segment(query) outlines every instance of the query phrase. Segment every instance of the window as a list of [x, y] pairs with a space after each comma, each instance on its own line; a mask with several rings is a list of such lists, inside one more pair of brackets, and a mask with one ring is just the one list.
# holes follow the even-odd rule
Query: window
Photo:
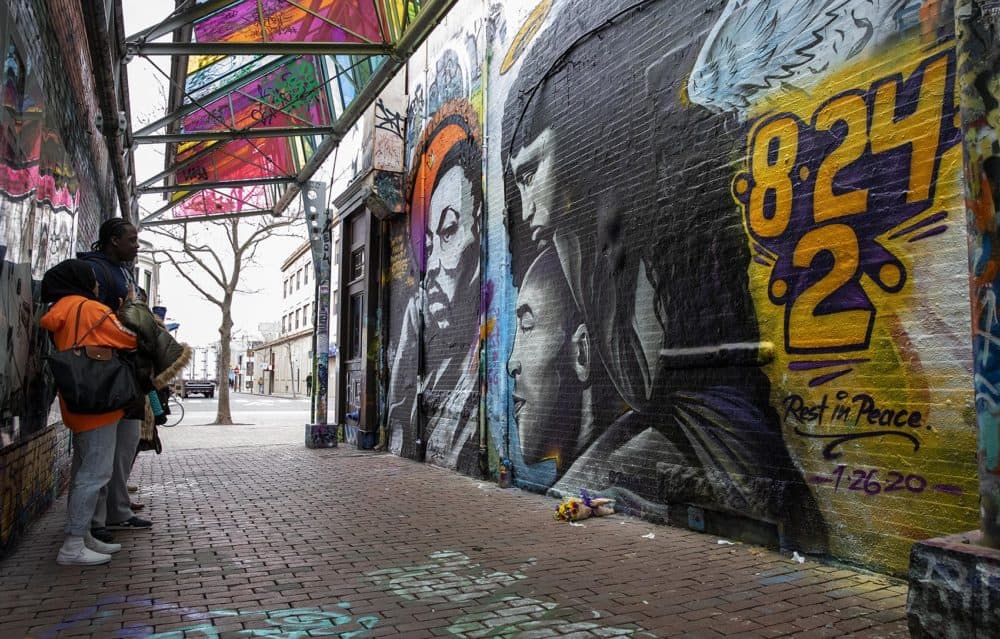
[[348, 359], [357, 359], [361, 357], [362, 347], [362, 326], [363, 318], [362, 311], [364, 299], [363, 291], [351, 296], [349, 300], [348, 353]]
[[300, 315], [301, 309], [296, 309], [295, 314], [295, 328], [298, 328], [300, 324]]
[[296, 290], [300, 289], [301, 288], [302, 280], [302, 270], [300, 269], [296, 274]]
[[288, 281], [284, 279], [283, 284], [283, 297], [287, 299], [288, 289]]
[[311, 264], [307, 263], [304, 268], [304, 284], [308, 285], [309, 281], [309, 271]]
[[310, 305], [308, 302], [303, 309], [303, 320], [305, 325], [312, 325], [312, 317], [310, 314]]
[[350, 259], [350, 281], [355, 281], [364, 275], [365, 254], [365, 250], [363, 246], [352, 251]]
[[287, 329], [287, 316], [283, 316], [282, 319], [282, 332], [285, 332]]

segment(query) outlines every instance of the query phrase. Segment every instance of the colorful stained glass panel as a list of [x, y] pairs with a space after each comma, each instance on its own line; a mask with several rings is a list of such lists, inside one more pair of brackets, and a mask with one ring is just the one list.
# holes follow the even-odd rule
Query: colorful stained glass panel
[[293, 175], [298, 171], [289, 138], [265, 138], [252, 140], [236, 140], [217, 145], [217, 149], [178, 171], [176, 177], [178, 184], [195, 184], [205, 182], [242, 180]]
[[273, 198], [269, 196], [269, 191], [265, 186], [254, 186], [226, 189], [206, 190], [195, 193], [187, 197], [185, 193], [179, 193], [175, 195], [174, 200], [184, 199], [172, 209], [173, 218], [218, 215], [271, 208]]
[[194, 27], [195, 38], [199, 42], [364, 42], [385, 43], [374, 0], [300, 0], [292, 2], [285, 0], [245, 0], [220, 11], [196, 23]]
[[315, 56], [304, 56], [292, 59], [285, 67], [244, 84], [229, 95], [219, 99], [184, 117], [182, 127], [184, 132], [219, 130], [230, 128], [294, 126], [325, 126], [331, 124], [331, 117], [320, 71]]

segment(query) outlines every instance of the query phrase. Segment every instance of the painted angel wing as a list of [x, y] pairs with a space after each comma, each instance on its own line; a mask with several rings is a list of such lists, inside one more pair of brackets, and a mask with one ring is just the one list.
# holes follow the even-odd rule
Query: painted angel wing
[[819, 79], [827, 69], [837, 66], [884, 40], [886, 34], [917, 24], [920, 0], [730, 0], [703, 45], [688, 81], [688, 95], [691, 101], [716, 112], [735, 112], [743, 116], [748, 106], [765, 94], [786, 84], [802, 86]]

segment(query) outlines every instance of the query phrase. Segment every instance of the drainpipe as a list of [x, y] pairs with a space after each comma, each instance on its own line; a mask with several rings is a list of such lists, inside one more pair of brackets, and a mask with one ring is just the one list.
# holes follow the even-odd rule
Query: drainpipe
[[380, 337], [378, 369], [379, 385], [379, 433], [377, 450], [388, 450], [389, 438], [388, 409], [389, 403], [389, 357], [388, 353], [389, 337], [389, 295], [388, 291], [390, 276], [389, 253], [390, 249], [389, 232], [389, 223], [387, 219], [379, 221], [379, 249], [380, 253], [379, 284], [379, 327]]
[[[488, 168], [489, 146], [488, 125], [489, 65], [490, 49], [487, 45], [484, 57], [484, 68], [481, 74], [483, 85], [483, 116], [481, 125], [483, 132], [482, 155], [482, 198], [479, 227], [480, 231], [480, 296], [479, 367], [479, 442], [478, 461], [481, 477], [489, 477], [489, 459], [487, 447], [487, 409], [488, 377], [487, 365], [488, 359], [488, 310], [487, 295], [488, 285], [487, 266], [489, 262], [488, 237], [489, 233], [488, 216]], [[483, 2], [483, 15], [487, 14], [486, 2]]]
[[[426, 250], [424, 250], [420, 272], [420, 278], [418, 292], [420, 302], [417, 323], [417, 377], [416, 414], [417, 426], [416, 441], [419, 461], [424, 462], [426, 458], [426, 450], [425, 431], [426, 421], [423, 406], [423, 394], [426, 371], [424, 335], [425, 321], [424, 313], [426, 301], [425, 275], [426, 269]], [[426, 88], [429, 71], [429, 53], [425, 46], [424, 55], [423, 81]], [[428, 102], [425, 98], [423, 108], [423, 122], [425, 126], [428, 119]], [[426, 193], [426, 183], [422, 192]], [[426, 180], [425, 174], [421, 179]], [[426, 227], [422, 230], [426, 234]]]

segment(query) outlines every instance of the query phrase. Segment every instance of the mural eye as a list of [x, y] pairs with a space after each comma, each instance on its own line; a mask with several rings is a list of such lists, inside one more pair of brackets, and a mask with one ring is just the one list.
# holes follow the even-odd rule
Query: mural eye
[[535, 320], [533, 314], [530, 310], [526, 310], [519, 315], [519, 325], [522, 332], [530, 332], [535, 326]]
[[448, 207], [442, 211], [441, 219], [441, 223], [439, 227], [438, 234], [443, 243], [448, 243], [457, 234], [459, 227], [458, 213], [455, 209]]
[[536, 170], [533, 168], [521, 172], [518, 177], [518, 181], [521, 185], [526, 186], [530, 186], [536, 174]]

